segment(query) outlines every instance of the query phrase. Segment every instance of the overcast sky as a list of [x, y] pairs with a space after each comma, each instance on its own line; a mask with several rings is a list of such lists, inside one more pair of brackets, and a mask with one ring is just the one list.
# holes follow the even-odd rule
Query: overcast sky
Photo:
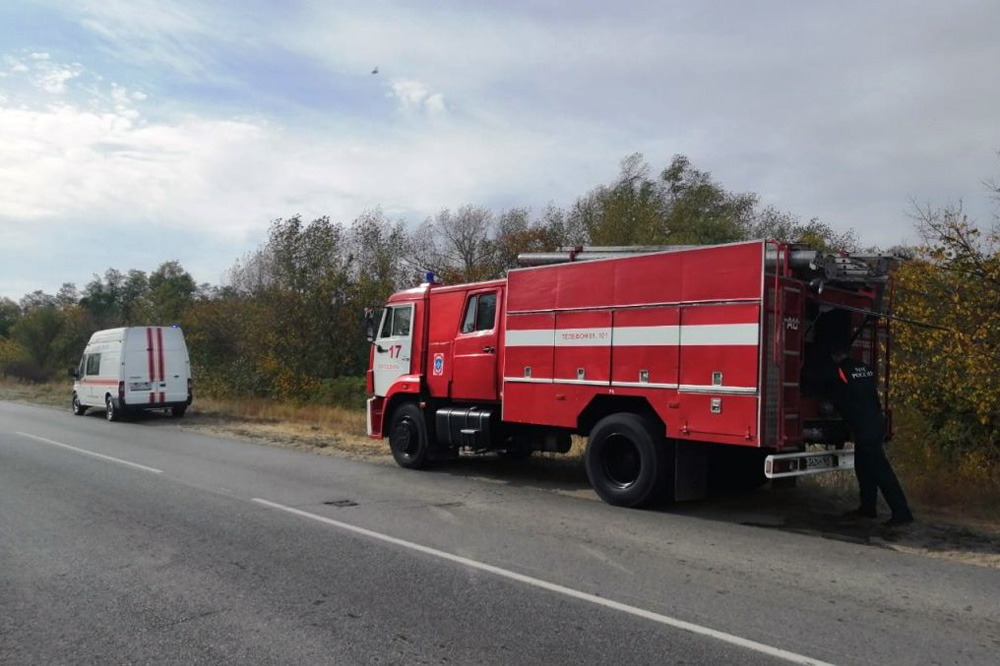
[[960, 199], [982, 220], [992, 212], [980, 182], [1000, 174], [1000, 1], [672, 2], [585, 1], [411, 2], [308, 0], [73, 0], [5, 0], [0, 6], [0, 296], [18, 297], [37, 288], [53, 292], [66, 280], [81, 286], [108, 267], [150, 269], [177, 258], [200, 281], [217, 282], [235, 259], [261, 242], [271, 219], [298, 214], [349, 221], [373, 205], [414, 224], [441, 209], [474, 202], [492, 207], [569, 205], [583, 192], [614, 177], [621, 157], [639, 150], [659, 170], [680, 152], [731, 190], [758, 192], [765, 202], [808, 219], [816, 215], [837, 229], [855, 228], [864, 243], [888, 246], [913, 237], [907, 210], [910, 197], [939, 204]]

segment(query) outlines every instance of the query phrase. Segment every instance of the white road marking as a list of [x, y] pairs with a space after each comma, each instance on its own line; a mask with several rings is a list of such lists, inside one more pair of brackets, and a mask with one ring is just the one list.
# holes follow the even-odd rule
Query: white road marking
[[144, 471], [156, 474], [162, 474], [163, 470], [158, 469], [114, 457], [75, 447], [70, 445], [27, 433], [21, 432], [16, 432], [16, 434], [45, 443], [55, 446], [61, 447], [75, 452], [127, 466]]
[[639, 617], [696, 634], [709, 637], [792, 663], [813, 666], [833, 666], [832, 664], [734, 635], [657, 613], [529, 576], [471, 559], [401, 539], [260, 498], [252, 498], [253, 502], [313, 520], [348, 531], [441, 559], [449, 561], [552, 592]]

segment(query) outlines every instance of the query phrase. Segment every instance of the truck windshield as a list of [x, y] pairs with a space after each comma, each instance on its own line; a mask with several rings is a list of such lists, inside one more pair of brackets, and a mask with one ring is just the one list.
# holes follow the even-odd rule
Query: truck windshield
[[412, 312], [412, 306], [410, 304], [387, 308], [379, 334], [379, 338], [406, 336], [410, 335], [410, 328]]

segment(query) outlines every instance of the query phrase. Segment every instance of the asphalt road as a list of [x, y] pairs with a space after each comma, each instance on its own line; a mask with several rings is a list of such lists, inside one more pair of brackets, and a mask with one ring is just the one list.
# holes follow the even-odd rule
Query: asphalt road
[[636, 664], [997, 664], [1000, 651], [1000, 575], [996, 570], [666, 511], [635, 511], [462, 474], [462, 468], [423, 473], [193, 434], [164, 419], [108, 424], [103, 418], [0, 402], [0, 664]]

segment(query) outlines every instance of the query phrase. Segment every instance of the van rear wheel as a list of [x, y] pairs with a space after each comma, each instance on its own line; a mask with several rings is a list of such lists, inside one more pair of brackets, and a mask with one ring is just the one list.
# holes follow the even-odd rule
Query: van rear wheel
[[114, 402], [109, 394], [106, 398], [106, 417], [109, 422], [114, 422], [119, 420], [120, 418], [119, 410], [115, 407]]
[[183, 417], [185, 414], [187, 408], [186, 404], [181, 406], [175, 406], [171, 408], [171, 412], [174, 417], [179, 418]]
[[667, 443], [651, 420], [638, 414], [619, 413], [607, 416], [596, 424], [590, 434], [585, 455], [585, 466], [589, 480], [596, 493], [607, 503], [618, 506], [637, 507], [647, 504], [659, 498], [668, 480], [668, 466]]
[[72, 398], [72, 414], [79, 416], [84, 415], [87, 410], [87, 408], [80, 403], [78, 395], [74, 391]]

